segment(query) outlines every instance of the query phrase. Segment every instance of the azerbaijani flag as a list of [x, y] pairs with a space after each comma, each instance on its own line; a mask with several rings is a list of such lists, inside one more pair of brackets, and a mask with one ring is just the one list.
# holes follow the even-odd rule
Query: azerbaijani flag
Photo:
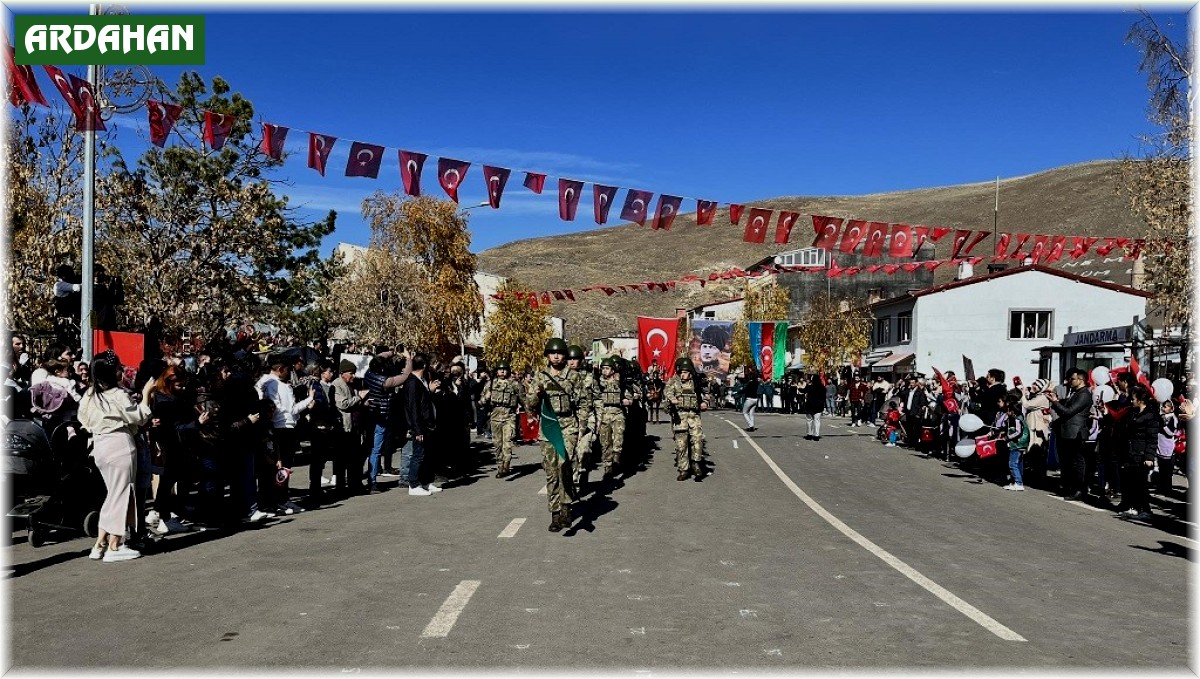
[[749, 322], [748, 326], [750, 347], [757, 367], [763, 380], [772, 381], [782, 377], [786, 369], [786, 341], [788, 326], [788, 321], [777, 321], [773, 322]]

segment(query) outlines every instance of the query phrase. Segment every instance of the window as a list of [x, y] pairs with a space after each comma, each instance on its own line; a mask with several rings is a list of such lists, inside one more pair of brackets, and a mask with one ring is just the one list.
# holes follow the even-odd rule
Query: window
[[1010, 314], [1010, 324], [1009, 339], [1050, 339], [1052, 328], [1052, 310], [1012, 310]]
[[782, 254], [777, 257], [777, 264], [785, 266], [825, 266], [825, 250], [817, 248], [808, 248], [801, 250]]
[[703, 314], [703, 318], [706, 319], [715, 319], [715, 311], [705, 311]]
[[875, 345], [879, 346], [883, 346], [891, 344], [890, 333], [890, 317], [876, 319]]
[[897, 340], [902, 343], [907, 343], [911, 341], [912, 329], [912, 311], [900, 312], [897, 317], [898, 326], [897, 329]]

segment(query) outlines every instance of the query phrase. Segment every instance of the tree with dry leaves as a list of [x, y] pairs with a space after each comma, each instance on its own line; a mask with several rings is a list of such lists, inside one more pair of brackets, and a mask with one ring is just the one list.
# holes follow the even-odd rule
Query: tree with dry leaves
[[849, 299], [837, 299], [827, 294], [820, 294], [812, 300], [796, 331], [799, 345], [804, 352], [804, 361], [807, 371], [815, 373], [835, 374], [840, 367], [852, 361], [869, 347], [871, 321], [870, 313], [864, 308], [857, 306]]
[[376, 248], [357, 250], [353, 259], [339, 261], [339, 272], [317, 305], [327, 316], [331, 326], [345, 328], [360, 344], [388, 344], [401, 343], [418, 347], [423, 339], [419, 333], [424, 311], [426, 288], [422, 271], [415, 262], [395, 257], [392, 253]]
[[499, 360], [509, 360], [514, 375], [537, 369], [542, 365], [545, 343], [551, 336], [551, 329], [547, 322], [550, 316], [550, 307], [540, 305], [535, 308], [529, 302], [528, 296], [535, 293], [530, 287], [514, 279], [508, 279], [498, 288], [494, 309], [484, 323], [486, 337], [484, 355], [489, 365], [494, 367]]
[[461, 354], [464, 339], [472, 331], [479, 330], [483, 308], [483, 300], [474, 277], [477, 264], [476, 256], [470, 252], [470, 234], [467, 228], [467, 216], [455, 203], [428, 196], [411, 197], [379, 191], [363, 200], [363, 214], [371, 226], [370, 249], [384, 253], [397, 262], [396, 266], [413, 265], [419, 298], [412, 321], [412, 344], [445, 357]]
[[733, 343], [730, 359], [730, 366], [742, 366], [755, 364], [749, 344], [748, 322], [753, 321], [780, 321], [789, 319], [790, 293], [786, 287], [778, 285], [777, 281], [772, 281], [766, 285], [756, 286], [747, 281], [743, 297], [744, 302], [741, 320], [734, 324]]
[[1147, 150], [1143, 157], [1125, 159], [1122, 164], [1123, 176], [1122, 188], [1132, 211], [1145, 222], [1147, 229], [1142, 255], [1148, 284], [1154, 293], [1154, 306], [1162, 313], [1167, 324], [1182, 327], [1185, 344], [1189, 347], [1195, 301], [1194, 288], [1193, 235], [1190, 230], [1193, 215], [1190, 147], [1193, 136], [1191, 120], [1194, 93], [1191, 84], [1192, 58], [1187, 46], [1178, 43], [1165, 33], [1152, 16], [1143, 10], [1127, 35], [1126, 42], [1134, 45], [1143, 55], [1138, 69], [1147, 76], [1150, 95], [1148, 106], [1150, 121], [1159, 128], [1157, 133], [1142, 140]]

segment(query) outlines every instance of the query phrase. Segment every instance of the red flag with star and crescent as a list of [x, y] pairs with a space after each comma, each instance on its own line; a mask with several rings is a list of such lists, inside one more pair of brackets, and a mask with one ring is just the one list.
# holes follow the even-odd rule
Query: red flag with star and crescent
[[851, 219], [847, 223], [842, 235], [839, 248], [843, 253], [852, 253], [857, 247], [864, 237], [866, 229], [866, 221], [863, 220]]
[[332, 136], [309, 132], [308, 167], [317, 170], [321, 176], [325, 175], [326, 164], [333, 147], [336, 142], [337, 138]]
[[406, 194], [412, 196], [419, 196], [421, 192], [420, 179], [424, 163], [427, 157], [425, 154], [403, 150], [399, 150], [399, 159], [402, 181]]
[[698, 199], [697, 204], [696, 222], [698, 226], [711, 225], [717, 208], [717, 202]]
[[537, 194], [541, 194], [544, 188], [546, 175], [540, 173], [526, 172], [526, 176], [523, 185], [534, 193]]
[[831, 250], [836, 244], [839, 232], [843, 223], [843, 219], [834, 217], [812, 215], [815, 237], [811, 247]]
[[772, 210], [764, 208], [751, 208], [746, 223], [743, 236], [743, 241], [749, 243], [756, 243], [760, 244], [765, 243], [766, 232], [769, 225]]
[[483, 165], [483, 172], [488, 194], [488, 203], [494, 209], [498, 209], [504, 189], [511, 172], [510, 170], [506, 168]]
[[454, 202], [458, 203], [458, 188], [462, 183], [470, 166], [470, 162], [439, 157], [438, 162], [438, 179], [439, 183], [447, 194]]
[[214, 150], [218, 150], [223, 147], [233, 129], [236, 118], [233, 114], [222, 114], [205, 110], [204, 141]]
[[867, 228], [862, 255], [868, 257], [878, 257], [882, 255], [882, 249], [889, 228], [889, 224], [882, 222], [870, 222]]
[[744, 209], [744, 205], [738, 204], [730, 204], [728, 213], [729, 221], [734, 225], [739, 224]]
[[263, 133], [263, 140], [261, 146], [261, 151], [273, 160], [282, 160], [284, 145], [289, 128], [277, 125], [266, 123], [262, 123]]
[[674, 369], [677, 334], [679, 322], [677, 318], [664, 319], [660, 318], [638, 317], [638, 361], [644, 373], [655, 361], [663, 371], [664, 379], [672, 376]]
[[777, 222], [774, 241], [777, 244], [786, 244], [790, 241], [790, 237], [793, 226], [800, 216], [799, 213], [787, 211], [781, 211]]
[[914, 256], [914, 252], [912, 232], [911, 226], [906, 224], [893, 224], [891, 237], [889, 245], [889, 255], [898, 258], [910, 258]]
[[593, 184], [594, 211], [595, 221], [598, 224], [606, 224], [609, 212], [616, 196], [617, 187]]
[[78, 118], [81, 114], [79, 102], [74, 89], [68, 76], [57, 67], [52, 65], [43, 65], [44, 69], [51, 78], [53, 83], [65, 100], [72, 112]]
[[346, 177], [368, 177], [374, 179], [378, 177], [385, 148], [381, 146], [356, 141], [352, 143], [345, 172]]
[[644, 226], [648, 210], [648, 204], [653, 195], [652, 192], [630, 189], [627, 193], [623, 208], [620, 214], [621, 218], [638, 224]]
[[147, 106], [151, 144], [162, 148], [170, 132], [183, 110], [181, 106], [154, 100], [147, 100]]
[[583, 182], [579, 181], [559, 178], [559, 205], [560, 219], [567, 221], [572, 221], [575, 219], [577, 208], [583, 188]]
[[44, 106], [49, 106], [38, 85], [31, 65], [16, 65], [15, 60], [15, 49], [5, 38], [5, 44], [6, 66], [8, 70], [10, 92], [9, 99], [13, 105], [20, 106], [26, 103], [35, 103]]
[[681, 205], [682, 201], [682, 197], [660, 194], [652, 224], [652, 229], [657, 230], [670, 230], [671, 225]]
[[79, 108], [76, 118], [76, 131], [103, 131], [107, 129], [100, 115], [100, 109], [95, 97], [92, 85], [88, 80], [73, 75], [69, 75], [71, 85], [75, 93], [75, 98]]

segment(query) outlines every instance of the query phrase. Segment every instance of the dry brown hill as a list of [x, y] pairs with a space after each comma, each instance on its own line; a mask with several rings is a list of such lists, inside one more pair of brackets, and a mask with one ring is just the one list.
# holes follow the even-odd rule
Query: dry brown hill
[[[539, 290], [663, 280], [737, 266], [746, 267], [774, 253], [808, 246], [812, 241], [811, 213], [881, 221], [982, 230], [992, 230], [995, 183], [983, 183], [860, 196], [784, 197], [755, 201], [748, 205], [800, 212], [803, 216], [793, 230], [789, 246], [743, 243], [741, 227], [729, 225], [727, 209], [719, 210], [711, 227], [697, 227], [694, 213], [679, 215], [669, 233], [629, 224], [579, 233], [516, 241], [479, 253], [479, 269], [515, 278]], [[1000, 180], [1000, 231], [1058, 235], [1139, 236], [1144, 229], [1128, 209], [1118, 190], [1119, 169], [1117, 161], [1097, 161], [1053, 169], [1029, 176]], [[703, 288], [693, 284], [682, 284], [673, 292], [633, 292], [606, 297], [602, 292], [577, 293], [578, 303], [555, 303], [553, 313], [567, 320], [567, 336], [576, 340], [608, 336], [636, 327], [636, 315], [671, 317], [678, 306], [687, 308], [740, 295], [741, 282]], [[1060, 262], [1067, 270], [1129, 284], [1128, 263], [1094, 258], [1072, 262], [1068, 257]], [[991, 238], [981, 242], [972, 254], [992, 254]], [[949, 237], [937, 245], [936, 258], [948, 257]], [[936, 283], [954, 277], [949, 267], [938, 268]]]

